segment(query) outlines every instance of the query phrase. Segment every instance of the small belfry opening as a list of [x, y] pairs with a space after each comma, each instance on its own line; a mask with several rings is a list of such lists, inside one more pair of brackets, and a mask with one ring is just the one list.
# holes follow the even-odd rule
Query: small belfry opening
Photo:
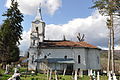
[[36, 27], [36, 31], [38, 32], [38, 27]]

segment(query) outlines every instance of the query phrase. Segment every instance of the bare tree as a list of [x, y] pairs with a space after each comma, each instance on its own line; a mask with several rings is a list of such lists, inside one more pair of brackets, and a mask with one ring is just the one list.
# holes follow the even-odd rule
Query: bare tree
[[85, 35], [84, 33], [81, 37], [80, 33], [78, 33], [77, 38], [79, 41], [80, 43], [80, 41], [84, 41]]

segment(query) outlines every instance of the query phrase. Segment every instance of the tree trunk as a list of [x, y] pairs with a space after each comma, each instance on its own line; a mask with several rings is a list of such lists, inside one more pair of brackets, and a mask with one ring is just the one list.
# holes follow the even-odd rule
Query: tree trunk
[[111, 33], [111, 54], [112, 66], [112, 73], [114, 73], [114, 68], [115, 70], [114, 65], [114, 30], [113, 19], [113, 15], [110, 15], [111, 25], [111, 30], [112, 28]]
[[108, 48], [109, 48], [108, 53], [108, 65], [107, 70], [109, 74], [110, 68], [111, 63], [110, 65], [111, 59], [111, 29], [109, 29], [109, 37]]
[[114, 29], [112, 29], [112, 34], [111, 35], [112, 39], [112, 43], [111, 47], [112, 47], [111, 51], [111, 55], [112, 65], [112, 71], [114, 74], [115, 69], [114, 65], [115, 67], [114, 60]]

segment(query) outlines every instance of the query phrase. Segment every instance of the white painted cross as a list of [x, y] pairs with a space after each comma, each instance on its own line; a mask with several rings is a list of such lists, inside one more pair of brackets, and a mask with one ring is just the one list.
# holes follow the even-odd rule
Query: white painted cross
[[47, 80], [49, 79], [49, 68], [47, 71]]
[[4, 74], [8, 74], [8, 65], [6, 65], [6, 69]]
[[80, 77], [83, 77], [83, 71], [81, 69], [79, 72]]
[[111, 80], [111, 74], [112, 73], [108, 72], [108, 80]]
[[57, 78], [57, 71], [55, 69], [55, 80], [59, 80]]
[[75, 73], [74, 80], [77, 80], [77, 70], [76, 68]]
[[113, 80], [117, 80], [114, 72], [113, 75]]
[[93, 78], [93, 80], [96, 80], [96, 75], [94, 70], [93, 76], [92, 74]]
[[88, 69], [88, 76], [89, 76], [93, 75], [92, 70], [93, 69]]
[[97, 73], [97, 80], [100, 80], [99, 70]]
[[64, 68], [63, 77], [65, 75], [66, 71], [66, 67]]
[[14, 68], [14, 73], [16, 73], [18, 69], [16, 68]]
[[52, 70], [53, 69], [50, 69], [50, 73], [49, 80], [51, 80]]

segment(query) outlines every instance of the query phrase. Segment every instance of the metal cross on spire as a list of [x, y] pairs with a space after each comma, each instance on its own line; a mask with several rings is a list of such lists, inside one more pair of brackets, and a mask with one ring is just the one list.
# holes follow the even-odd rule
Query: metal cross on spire
[[40, 2], [37, 12], [35, 19], [35, 20], [39, 20], [42, 21], [42, 17], [41, 10], [41, 4]]

